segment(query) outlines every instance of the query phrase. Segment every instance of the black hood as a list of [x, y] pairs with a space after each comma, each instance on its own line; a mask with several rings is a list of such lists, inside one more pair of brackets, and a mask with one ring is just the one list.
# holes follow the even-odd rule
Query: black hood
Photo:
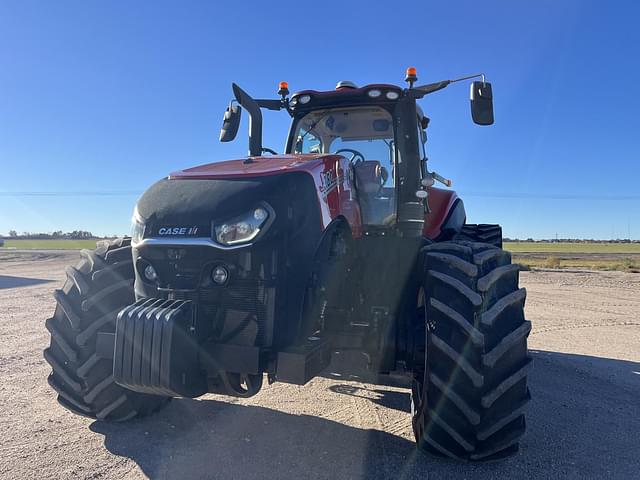
[[[160, 227], [198, 227], [196, 237], [213, 237], [212, 224], [224, 221], [247, 212], [266, 201], [276, 215], [262, 236], [250, 245], [235, 249], [221, 249], [209, 245], [184, 243], [178, 258], [172, 245], [150, 243], [134, 245], [133, 254], [138, 266], [150, 263], [155, 267], [161, 283], [157, 285], [144, 280], [136, 266], [136, 296], [141, 297], [166, 298], [170, 289], [173, 298], [194, 300], [198, 305], [198, 315], [213, 321], [216, 311], [228, 309], [252, 313], [259, 320], [260, 334], [256, 344], [278, 346], [291, 344], [300, 327], [302, 306], [315, 252], [323, 232], [318, 198], [313, 178], [305, 172], [288, 172], [277, 175], [246, 177], [239, 179], [162, 179], [143, 194], [137, 205], [138, 213], [145, 225], [145, 237], [167, 237], [166, 233], [158, 235]], [[209, 281], [212, 265], [225, 264], [231, 272], [229, 283], [223, 288], [217, 288]]]
[[234, 179], [174, 180], [162, 179], [149, 188], [137, 202], [137, 213], [147, 225], [205, 225], [216, 219], [222, 219], [242, 213], [256, 206], [257, 202], [264, 201], [278, 203], [278, 197], [283, 195], [288, 180], [287, 175], [277, 175], [238, 180]]

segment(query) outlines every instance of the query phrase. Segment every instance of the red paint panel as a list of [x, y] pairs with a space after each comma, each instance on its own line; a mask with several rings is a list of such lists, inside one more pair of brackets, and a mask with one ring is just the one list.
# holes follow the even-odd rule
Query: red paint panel
[[458, 197], [455, 191], [429, 187], [428, 190], [429, 193], [428, 198], [430, 212], [425, 215], [425, 224], [423, 232], [424, 236], [430, 239], [435, 239], [441, 234], [441, 228], [455, 201]]
[[263, 157], [250, 157], [251, 162], [247, 164], [247, 159], [232, 160], [207, 164], [171, 173], [168, 179], [212, 179], [235, 178], [243, 176], [251, 176], [272, 175], [281, 173], [284, 171], [309, 171], [314, 169], [328, 155], [308, 154], [295, 154], [291, 155], [286, 155]]

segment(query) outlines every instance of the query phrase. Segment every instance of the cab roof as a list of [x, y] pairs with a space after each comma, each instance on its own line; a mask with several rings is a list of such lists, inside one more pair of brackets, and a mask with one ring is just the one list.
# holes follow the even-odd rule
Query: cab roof
[[[403, 94], [403, 89], [395, 85], [387, 84], [371, 84], [362, 87], [356, 88], [345, 86], [330, 91], [303, 90], [292, 95], [289, 102], [289, 106], [294, 113], [337, 106], [362, 105], [370, 104], [373, 105], [394, 104]], [[373, 96], [368, 92], [379, 92], [378, 96]]]

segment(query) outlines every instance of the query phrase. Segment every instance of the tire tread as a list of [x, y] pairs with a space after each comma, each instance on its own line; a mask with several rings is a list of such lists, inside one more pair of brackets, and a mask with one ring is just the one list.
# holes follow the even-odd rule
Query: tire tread
[[51, 336], [51, 345], [42, 354], [53, 369], [47, 381], [57, 394], [58, 402], [73, 413], [107, 421], [121, 421], [154, 412], [167, 403], [167, 397], [142, 394], [122, 388], [114, 382], [110, 360], [100, 358], [96, 352], [96, 334], [101, 331], [114, 332], [117, 312], [133, 299], [133, 271], [129, 238], [98, 242], [95, 251], [85, 250], [80, 251], [81, 260], [77, 265], [66, 269], [67, 281], [63, 288], [53, 291], [57, 306], [53, 316], [45, 321], [45, 325]]
[[[429, 245], [422, 249], [426, 318], [416, 329], [416, 335], [425, 335], [427, 339], [416, 345], [426, 347], [428, 371], [424, 372], [424, 362], [416, 361], [414, 382], [422, 381], [420, 394], [413, 394], [413, 426], [419, 448], [428, 452], [436, 452], [461, 461], [479, 461], [494, 460], [514, 453], [525, 430], [524, 415], [531, 396], [525, 382], [533, 364], [525, 347], [532, 323], [524, 319], [525, 288], [518, 288], [518, 267], [511, 264], [511, 255], [497, 247], [501, 240], [495, 240], [500, 227], [480, 225], [475, 229], [483, 235], [468, 235], [463, 239]], [[485, 238], [494, 239], [492, 244], [478, 242]]]

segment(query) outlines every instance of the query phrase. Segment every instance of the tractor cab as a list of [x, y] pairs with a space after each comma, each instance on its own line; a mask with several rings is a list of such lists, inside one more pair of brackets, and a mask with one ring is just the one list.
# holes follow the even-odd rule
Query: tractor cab
[[294, 117], [289, 140], [288, 153], [299, 154], [313, 153], [320, 154], [332, 154], [345, 156], [349, 162], [349, 174], [359, 200], [363, 225], [392, 225], [395, 211], [395, 166], [397, 155], [392, 111], [381, 105], [364, 105], [341, 106], [301, 112]]
[[320, 155], [341, 155], [349, 161], [346, 176], [354, 191], [359, 205], [360, 217], [363, 227], [393, 227], [401, 236], [420, 237], [425, 229], [425, 217], [430, 211], [428, 201], [429, 189], [437, 180], [450, 187], [451, 182], [434, 172], [428, 172], [425, 148], [427, 128], [429, 121], [415, 101], [454, 82], [481, 76], [482, 80], [471, 84], [471, 109], [474, 122], [485, 126], [493, 123], [491, 85], [484, 80], [484, 75], [476, 75], [414, 87], [417, 77], [415, 68], [408, 68], [405, 79], [410, 88], [403, 88], [388, 84], [374, 84], [358, 87], [351, 81], [339, 81], [334, 90], [327, 91], [305, 90], [289, 96], [288, 84], [281, 81], [278, 92], [281, 100], [254, 100], [237, 85], [233, 85], [235, 98], [226, 110], [219, 140], [226, 142], [235, 139], [243, 106], [250, 114], [249, 151], [249, 162], [256, 161], [266, 153], [277, 153], [262, 146], [262, 120], [261, 109], [286, 110], [292, 119], [284, 154], [295, 155], [313, 154]]

